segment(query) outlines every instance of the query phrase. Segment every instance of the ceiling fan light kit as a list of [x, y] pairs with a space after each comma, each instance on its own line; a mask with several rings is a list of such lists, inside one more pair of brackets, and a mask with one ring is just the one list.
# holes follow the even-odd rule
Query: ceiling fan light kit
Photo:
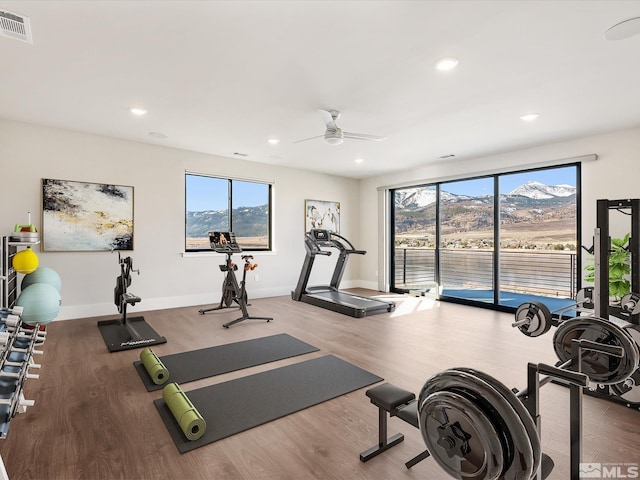
[[322, 117], [326, 127], [324, 135], [316, 136], [293, 142], [294, 143], [298, 143], [318, 138], [324, 138], [325, 143], [332, 145], [339, 145], [343, 143], [344, 139], [353, 139], [371, 141], [383, 141], [387, 138], [375, 135], [345, 132], [336, 125], [336, 121], [340, 116], [340, 112], [337, 110], [318, 110]]

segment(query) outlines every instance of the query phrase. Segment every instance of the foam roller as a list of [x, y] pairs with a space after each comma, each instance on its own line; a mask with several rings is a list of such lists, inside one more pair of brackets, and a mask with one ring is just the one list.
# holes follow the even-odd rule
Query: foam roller
[[140, 359], [144, 367], [154, 383], [157, 385], [165, 384], [169, 379], [169, 372], [168, 370], [159, 358], [150, 348], [145, 348], [140, 354]]
[[198, 439], [204, 435], [206, 428], [206, 422], [177, 383], [170, 383], [163, 388], [163, 398], [177, 422], [180, 428], [187, 439], [193, 441]]

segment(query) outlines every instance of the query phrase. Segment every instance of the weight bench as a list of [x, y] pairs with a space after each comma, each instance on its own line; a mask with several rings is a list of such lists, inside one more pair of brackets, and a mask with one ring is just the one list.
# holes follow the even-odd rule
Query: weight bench
[[[395, 434], [387, 439], [387, 412], [390, 418], [396, 416], [418, 429], [419, 427], [417, 408], [417, 401], [414, 393], [408, 391], [395, 386], [391, 384], [386, 383], [367, 390], [365, 393], [370, 399], [372, 404], [378, 407], [379, 411], [379, 433], [378, 444], [361, 453], [360, 460], [365, 462], [403, 441], [405, 436], [402, 434]], [[429, 451], [426, 450], [404, 464], [409, 469], [430, 455]]]

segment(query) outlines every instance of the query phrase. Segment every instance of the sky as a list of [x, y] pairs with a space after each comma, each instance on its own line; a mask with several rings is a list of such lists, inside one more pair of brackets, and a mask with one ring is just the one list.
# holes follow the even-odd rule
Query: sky
[[[519, 173], [500, 175], [500, 193], [508, 193], [529, 181], [536, 181], [548, 185], [567, 185], [576, 186], [576, 167], [572, 166], [568, 167], [556, 168]], [[489, 194], [493, 194], [493, 178], [484, 178], [447, 183], [441, 185], [442, 190], [451, 193], [460, 195], [477, 196]]]
[[[197, 175], [186, 175], [186, 188], [187, 192], [186, 207], [187, 211], [196, 211], [217, 210], [226, 209], [228, 206], [228, 179], [217, 178]], [[233, 180], [233, 189], [234, 207], [250, 207], [264, 205], [268, 202], [268, 184]]]
[[[226, 179], [196, 175], [186, 175], [187, 200], [186, 211], [201, 211], [226, 209], [228, 200], [228, 180]], [[567, 185], [576, 186], [576, 166], [537, 170], [528, 172], [500, 175], [500, 189], [501, 193], [507, 193], [532, 180], [548, 185]], [[233, 180], [234, 207], [250, 207], [263, 205], [268, 202], [268, 185], [262, 183]], [[492, 177], [446, 183], [441, 186], [443, 190], [453, 194], [475, 196], [493, 194], [493, 181]]]

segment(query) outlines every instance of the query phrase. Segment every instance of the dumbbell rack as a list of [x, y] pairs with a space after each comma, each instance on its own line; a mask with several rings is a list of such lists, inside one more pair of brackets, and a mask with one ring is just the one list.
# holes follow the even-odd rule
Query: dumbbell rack
[[[39, 375], [30, 373], [30, 369], [38, 369], [42, 366], [34, 362], [33, 357], [44, 352], [37, 348], [43, 344], [46, 338], [46, 330], [42, 330], [38, 324], [31, 326], [23, 325], [20, 318], [21, 306], [13, 309], [2, 309], [0, 323], [0, 439], [6, 439], [12, 418], [18, 413], [25, 413], [27, 408], [34, 405], [34, 401], [25, 399], [23, 391], [24, 383], [27, 379], [38, 379]], [[0, 478], [4, 480], [9, 479], [0, 456]]]

